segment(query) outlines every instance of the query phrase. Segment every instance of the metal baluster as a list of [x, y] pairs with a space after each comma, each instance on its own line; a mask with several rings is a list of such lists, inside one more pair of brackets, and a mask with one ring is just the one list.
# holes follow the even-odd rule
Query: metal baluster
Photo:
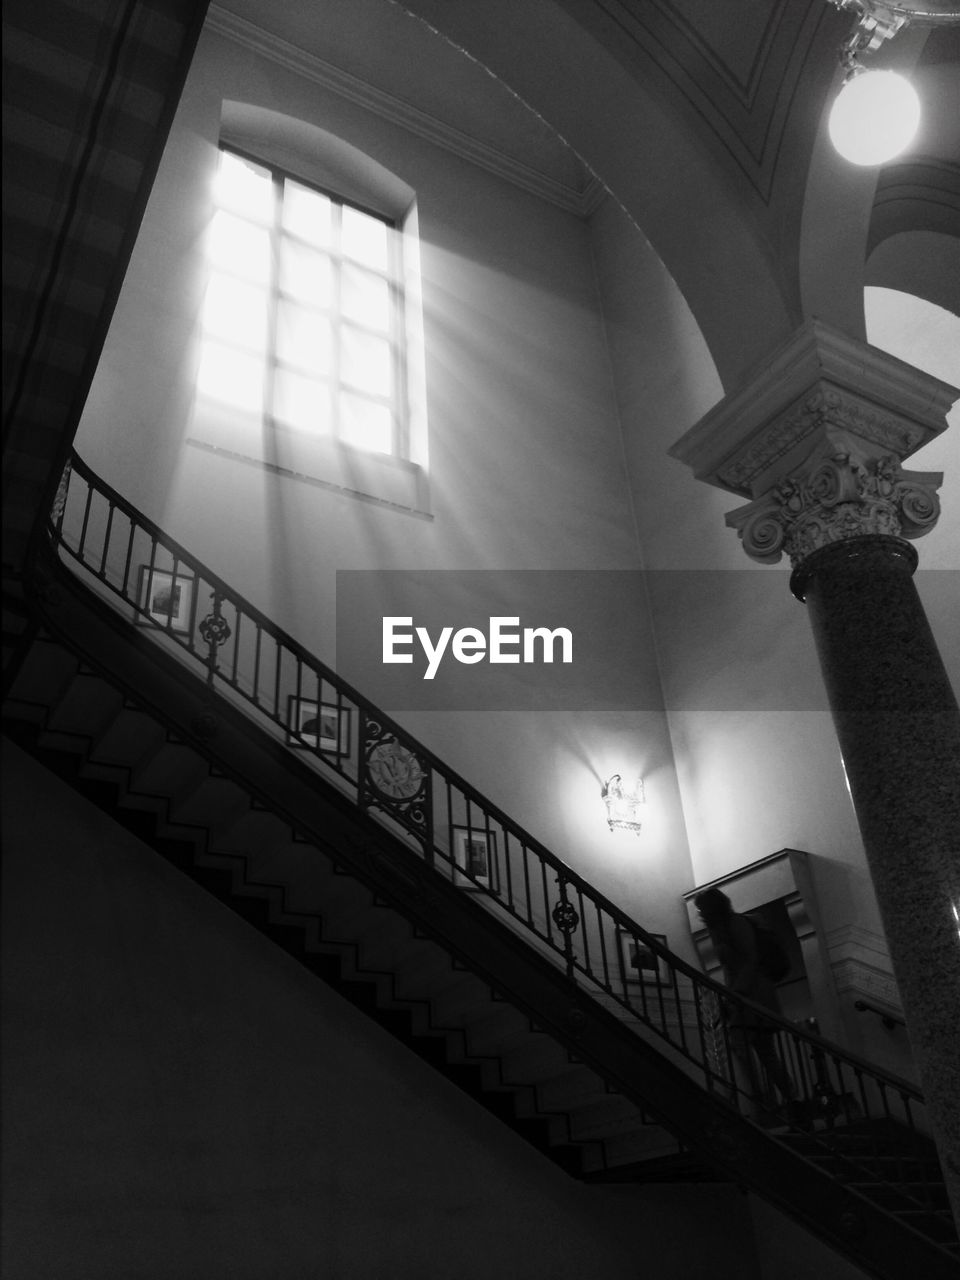
[[86, 539], [93, 496], [93, 488], [88, 484], [84, 512], [78, 546], [78, 554], [82, 562], [85, 562]]
[[600, 953], [600, 959], [602, 971], [602, 986], [604, 990], [612, 994], [613, 988], [610, 976], [610, 969], [607, 951], [605, 921], [608, 917], [601, 913], [599, 902], [594, 904], [599, 937]]
[[583, 968], [588, 975], [592, 976], [592, 972], [586, 915], [583, 904], [583, 894], [582, 889], [578, 884], [577, 891], [577, 900], [579, 907], [579, 918], [582, 923], [581, 928], [581, 934], [583, 949]]
[[235, 611], [236, 615], [236, 629], [234, 637], [233, 659], [230, 683], [234, 689], [238, 689], [238, 681], [239, 659], [241, 643], [241, 635], [242, 611], [238, 606]]
[[515, 914], [514, 904], [513, 885], [510, 850], [510, 835], [506, 827], [503, 828], [504, 844], [504, 864], [507, 888], [507, 899], [506, 904], [511, 913]]
[[524, 885], [526, 898], [527, 922], [536, 933], [537, 931], [532, 912], [532, 898], [530, 886], [529, 865], [528, 851], [526, 843], [521, 839], [521, 847], [523, 866]]
[[218, 669], [217, 656], [219, 648], [231, 636], [231, 628], [222, 613], [223, 594], [215, 588], [210, 594], [213, 602], [212, 611], [200, 622], [198, 630], [208, 649], [206, 658], [207, 670], [206, 683], [212, 687]]
[[574, 955], [572, 937], [580, 922], [580, 918], [574, 906], [568, 901], [566, 880], [558, 875], [556, 882], [559, 886], [560, 900], [555, 906], [551, 914], [556, 925], [563, 938], [565, 961], [567, 975], [571, 982], [575, 982]]
[[62, 537], [63, 521], [68, 495], [72, 473], [72, 462], [69, 458], [65, 464], [51, 510], [51, 519], [57, 534]]
[[130, 598], [128, 594], [129, 588], [129, 580], [135, 539], [137, 527], [132, 517], [128, 517], [129, 523], [129, 532], [121, 589], [122, 596], [126, 599]]
[[262, 643], [262, 627], [258, 621], [255, 625], [255, 637], [253, 683], [252, 699], [255, 706], [260, 707], [260, 674]]
[[105, 573], [111, 538], [113, 521], [115, 509], [114, 505], [111, 501], [108, 505], [107, 525], [104, 534], [103, 543], [103, 547], [98, 575], [101, 579], [105, 579]]

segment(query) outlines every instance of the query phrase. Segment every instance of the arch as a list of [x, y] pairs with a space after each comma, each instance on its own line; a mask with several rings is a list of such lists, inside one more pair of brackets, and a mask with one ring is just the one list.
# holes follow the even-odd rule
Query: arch
[[307, 121], [252, 103], [225, 99], [221, 109], [221, 142], [270, 160], [316, 186], [334, 190], [343, 197], [399, 222], [408, 215], [415, 201], [415, 193], [412, 187], [377, 161], [343, 139]]
[[405, 9], [486, 69], [554, 129], [605, 186], [650, 242], [685, 298], [703, 334], [725, 386], [734, 386], [762, 355], [790, 335], [799, 319], [791, 273], [784, 274], [760, 227], [761, 214], [744, 195], [715, 152], [636, 67], [628, 67], [580, 21], [580, 9], [558, 0], [489, 0], [482, 6], [445, 6], [433, 0], [404, 0]]

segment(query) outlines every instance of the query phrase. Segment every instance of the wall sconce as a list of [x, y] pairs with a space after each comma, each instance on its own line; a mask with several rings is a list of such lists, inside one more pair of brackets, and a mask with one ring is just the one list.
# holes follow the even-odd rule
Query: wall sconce
[[618, 829], [629, 830], [639, 834], [641, 827], [641, 821], [638, 815], [639, 807], [645, 802], [643, 780], [638, 778], [632, 790], [624, 788], [620, 774], [614, 774], [603, 784], [601, 793], [607, 810], [607, 822], [611, 831]]
[[828, 123], [829, 136], [838, 153], [853, 164], [864, 166], [880, 165], [900, 154], [912, 141], [920, 122], [921, 110], [919, 97], [909, 80], [893, 71], [865, 68], [859, 61], [860, 55], [877, 49], [910, 21], [925, 25], [957, 23], [960, 19], [952, 0], [924, 0], [920, 3], [903, 0], [827, 0], [837, 8], [856, 11], [858, 17], [854, 31], [841, 47], [840, 61], [845, 73], [843, 85], [832, 107]]

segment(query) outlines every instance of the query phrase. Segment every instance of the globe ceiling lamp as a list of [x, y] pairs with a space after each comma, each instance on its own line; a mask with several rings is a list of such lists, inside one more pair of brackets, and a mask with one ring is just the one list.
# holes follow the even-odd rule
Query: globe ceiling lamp
[[834, 7], [857, 13], [855, 29], [841, 47], [840, 60], [845, 80], [830, 112], [828, 131], [834, 147], [843, 158], [856, 165], [873, 166], [885, 163], [903, 152], [913, 140], [921, 119], [921, 104], [915, 89], [907, 78], [893, 71], [865, 67], [860, 60], [861, 55], [873, 52], [909, 23], [926, 26], [960, 24], [960, 0], [914, 0], [910, 3], [899, 0], [828, 0]]

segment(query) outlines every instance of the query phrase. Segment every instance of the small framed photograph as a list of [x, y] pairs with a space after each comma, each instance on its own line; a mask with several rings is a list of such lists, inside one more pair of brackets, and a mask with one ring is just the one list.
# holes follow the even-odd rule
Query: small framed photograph
[[496, 833], [485, 828], [456, 826], [453, 829], [453, 850], [455, 871], [455, 883], [466, 889], [488, 888], [496, 891], [498, 882], [496, 851]]
[[[625, 980], [629, 982], [652, 982], [665, 981], [668, 976], [668, 967], [654, 951], [640, 939], [618, 928]], [[655, 940], [665, 946], [667, 945], [666, 935], [650, 934]]]
[[323, 753], [341, 756], [350, 754], [350, 709], [333, 703], [320, 702], [291, 695], [288, 700], [288, 743], [295, 747], [316, 749]]
[[194, 590], [194, 578], [187, 573], [158, 570], [147, 565], [140, 565], [137, 602], [141, 611], [137, 619], [143, 625], [156, 624], [166, 629], [180, 633], [189, 633], [192, 628], [192, 621]]

